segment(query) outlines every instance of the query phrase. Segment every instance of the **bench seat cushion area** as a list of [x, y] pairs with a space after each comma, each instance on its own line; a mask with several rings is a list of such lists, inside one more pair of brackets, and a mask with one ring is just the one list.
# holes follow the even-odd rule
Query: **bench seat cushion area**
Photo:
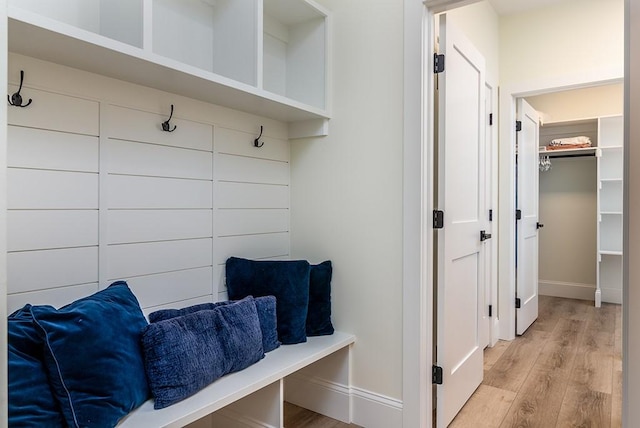
[[124, 416], [147, 400], [150, 396], [145, 374], [140, 342], [141, 334], [147, 323], [136, 298], [124, 281], [118, 281], [105, 289], [85, 298], [76, 301], [57, 310], [50, 306], [31, 306], [31, 312], [34, 322], [44, 342], [44, 363], [47, 369], [49, 383], [56, 399], [59, 403], [66, 422], [71, 427], [112, 427]]
[[223, 375], [241, 370], [255, 363], [264, 357], [262, 342], [262, 335], [255, 302], [251, 296], [240, 301], [203, 310], [149, 324], [146, 328], [142, 337], [142, 342], [148, 379], [155, 400], [154, 409], [162, 409], [192, 395]]
[[[280, 346], [277, 333], [276, 300], [274, 296], [262, 296], [254, 299], [262, 334], [262, 339], [263, 349], [265, 353], [272, 351]], [[153, 323], [205, 310], [211, 310], [223, 305], [229, 305], [234, 301], [219, 301], [221, 302], [199, 304], [179, 309], [164, 309], [153, 312], [149, 314], [149, 321]]]
[[260, 361], [241, 371], [226, 375], [207, 386], [195, 394], [171, 406], [155, 411], [153, 401], [149, 400], [122, 420], [118, 426], [122, 428], [129, 428], [152, 427], [156, 428], [169, 427], [182, 427], [216, 411], [259, 390], [283, 379], [287, 376], [355, 343], [355, 335], [337, 331], [332, 335], [310, 337], [306, 343], [282, 346], [267, 355]]

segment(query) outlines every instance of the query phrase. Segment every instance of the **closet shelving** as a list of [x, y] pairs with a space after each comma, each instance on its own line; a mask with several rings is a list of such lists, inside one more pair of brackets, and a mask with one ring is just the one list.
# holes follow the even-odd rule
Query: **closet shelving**
[[623, 191], [623, 116], [613, 116], [598, 118], [598, 135], [600, 150], [600, 155], [598, 165], [598, 255], [596, 305], [599, 306], [601, 301], [616, 303], [622, 303], [622, 249]]
[[9, 51], [154, 88], [246, 112], [290, 123], [291, 138], [327, 135], [330, 113], [328, 89], [330, 13], [311, 0], [67, 0], [56, 2], [45, 0], [10, 0], [8, 9], [9, 21]]
[[595, 303], [600, 306], [601, 302], [622, 303], [622, 262], [623, 176], [623, 116], [609, 116], [558, 123], [550, 123], [540, 128], [541, 144], [547, 145], [553, 138], [570, 137], [581, 135], [588, 136], [592, 142], [593, 147], [563, 150], [539, 150], [541, 158], [547, 156], [551, 159], [561, 157], [596, 156], [597, 160], [597, 194], [596, 245], [597, 257]]

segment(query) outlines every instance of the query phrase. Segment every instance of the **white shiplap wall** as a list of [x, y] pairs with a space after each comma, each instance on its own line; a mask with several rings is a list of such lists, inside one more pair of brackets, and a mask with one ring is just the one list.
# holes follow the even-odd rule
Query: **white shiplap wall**
[[[17, 70], [33, 65], [50, 73], [32, 75], [27, 68], [23, 96], [34, 100], [28, 108], [9, 108], [8, 269], [9, 312], [27, 303], [60, 306], [98, 290], [118, 279], [126, 279], [147, 313], [159, 307], [178, 307], [226, 298], [223, 262], [232, 255], [256, 258], [287, 258], [289, 254], [289, 143], [282, 131], [286, 125], [238, 112], [12, 54], [9, 68]], [[175, 133], [162, 132], [160, 124], [167, 119], [168, 106], [156, 101], [170, 97], [176, 102], [176, 113], [170, 123], [177, 126]], [[260, 122], [272, 127], [262, 139], [263, 148], [252, 146]], [[69, 91], [69, 78], [84, 84]], [[18, 89], [10, 85], [9, 94]]]

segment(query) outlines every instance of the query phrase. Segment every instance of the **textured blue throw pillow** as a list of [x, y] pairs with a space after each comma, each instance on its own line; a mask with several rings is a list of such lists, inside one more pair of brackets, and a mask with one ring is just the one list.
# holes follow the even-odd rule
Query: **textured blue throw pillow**
[[[275, 296], [262, 296], [254, 299], [262, 334], [262, 339], [263, 349], [265, 353], [272, 351], [280, 346], [277, 334], [276, 301]], [[211, 310], [219, 306], [234, 303], [234, 301], [222, 301], [220, 302], [199, 304], [179, 309], [164, 309], [153, 312], [149, 314], [149, 319], [151, 323], [157, 322], [185, 315], [203, 310]]]
[[58, 310], [50, 306], [33, 306], [31, 310], [34, 320], [45, 342], [44, 355], [50, 383], [69, 427], [113, 427], [124, 416], [148, 399], [149, 394], [140, 342], [142, 332], [147, 323], [136, 299], [124, 281], [119, 281], [92, 295], [76, 301]]
[[240, 301], [225, 305], [220, 305], [210, 310], [203, 310], [149, 324], [142, 337], [146, 369], [150, 387], [155, 400], [154, 408], [159, 409], [169, 406], [194, 394], [223, 375], [244, 369], [264, 357], [261, 332], [254, 298], [249, 297]]
[[306, 324], [306, 332], [307, 336], [313, 336], [330, 335], [334, 333], [334, 328], [331, 321], [331, 289], [332, 267], [331, 261], [326, 261], [317, 265], [311, 265], [309, 288], [309, 303]]
[[243, 298], [250, 295], [254, 297], [272, 295], [276, 298], [277, 327], [279, 340], [284, 344], [292, 344], [306, 342], [306, 322], [309, 299], [309, 282], [310, 266], [308, 262], [303, 260], [289, 261], [257, 261], [231, 257], [226, 262], [226, 281], [229, 298], [235, 300]]
[[36, 330], [31, 314], [31, 305], [26, 305], [25, 307], [15, 312], [8, 317], [8, 426], [12, 427], [33, 428], [61, 428], [66, 426], [58, 405], [52, 393], [43, 361], [43, 352], [44, 342]]

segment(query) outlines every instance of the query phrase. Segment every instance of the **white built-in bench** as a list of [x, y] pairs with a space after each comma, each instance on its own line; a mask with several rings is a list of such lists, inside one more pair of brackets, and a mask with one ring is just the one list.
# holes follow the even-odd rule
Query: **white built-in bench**
[[[241, 371], [224, 376], [189, 398], [166, 408], [158, 410], [153, 410], [153, 400], [149, 400], [122, 420], [118, 426], [134, 428], [149, 427], [181, 427], [199, 420], [193, 427], [230, 426], [242, 425], [240, 421], [256, 426], [283, 427], [283, 404], [285, 400], [285, 377], [306, 371], [315, 364], [321, 365], [309, 374], [294, 377], [287, 384], [286, 400], [342, 420], [349, 423], [349, 408], [345, 413], [344, 405], [331, 398], [332, 394], [314, 393], [313, 389], [321, 385], [338, 385], [349, 388], [349, 355], [351, 346], [355, 341], [355, 335], [339, 332], [329, 336], [309, 337], [306, 343], [291, 345], [283, 345], [267, 354], [261, 361]], [[319, 395], [327, 397], [328, 403], [310, 403], [309, 400], [317, 400]], [[310, 391], [303, 390], [305, 384], [310, 385]], [[312, 379], [317, 374], [321, 380]], [[331, 409], [332, 405], [343, 409]], [[331, 363], [321, 366], [327, 360]], [[346, 404], [349, 394], [345, 394]]]

